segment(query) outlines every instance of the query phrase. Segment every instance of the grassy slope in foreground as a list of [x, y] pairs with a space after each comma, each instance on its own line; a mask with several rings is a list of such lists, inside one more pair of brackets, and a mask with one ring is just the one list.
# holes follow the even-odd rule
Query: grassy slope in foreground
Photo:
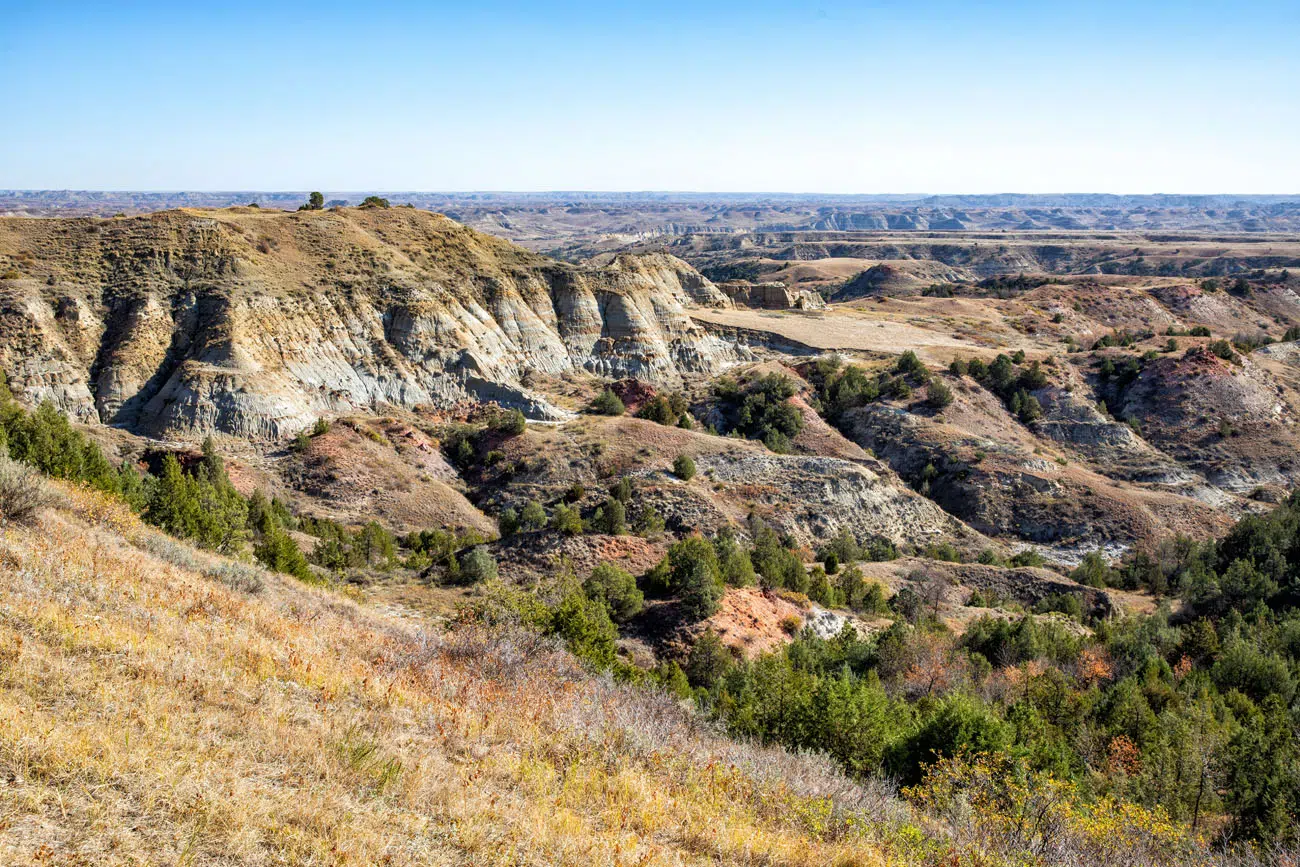
[[668, 698], [587, 676], [567, 655], [534, 638], [490, 636], [469, 628], [441, 637], [424, 632], [413, 620], [195, 551], [144, 526], [124, 508], [82, 490], [59, 486], [59, 502], [32, 527], [0, 526], [0, 864], [182, 864], [881, 864], [886, 859], [851, 819], [881, 813], [888, 803], [847, 781], [822, 760], [738, 745], [703, 731]]

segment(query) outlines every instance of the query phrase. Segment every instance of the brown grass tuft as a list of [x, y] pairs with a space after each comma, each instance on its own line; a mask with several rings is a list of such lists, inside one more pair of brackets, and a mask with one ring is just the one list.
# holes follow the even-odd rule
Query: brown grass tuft
[[40, 510], [48, 504], [49, 500], [44, 481], [40, 473], [33, 468], [4, 456], [0, 456], [0, 515], [4, 520], [25, 523], [32, 521]]

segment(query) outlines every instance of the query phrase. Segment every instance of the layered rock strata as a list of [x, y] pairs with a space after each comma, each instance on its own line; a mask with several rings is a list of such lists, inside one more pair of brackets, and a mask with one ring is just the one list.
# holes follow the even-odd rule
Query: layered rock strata
[[32, 403], [48, 399], [75, 416], [155, 436], [198, 436], [215, 430], [251, 439], [277, 439], [309, 425], [322, 414], [420, 405], [447, 406], [470, 397], [519, 407], [534, 418], [559, 418], [564, 413], [520, 383], [529, 370], [558, 376], [575, 370], [673, 385], [686, 373], [714, 373], [737, 360], [731, 345], [692, 322], [686, 310], [695, 304], [726, 305], [726, 296], [684, 262], [667, 255], [621, 256], [604, 268], [566, 265], [464, 227], [444, 217], [410, 208], [295, 212], [234, 208], [220, 211], [170, 211], [130, 219], [6, 220], [0, 223], [0, 264], [13, 265], [0, 282], [0, 360], [19, 396]]

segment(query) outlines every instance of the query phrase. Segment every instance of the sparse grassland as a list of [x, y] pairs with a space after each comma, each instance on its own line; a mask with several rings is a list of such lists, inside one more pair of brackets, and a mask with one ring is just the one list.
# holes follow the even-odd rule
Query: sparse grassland
[[203, 575], [210, 554], [160, 556], [155, 536], [126, 509], [83, 490], [61, 488], [61, 508], [46, 511], [34, 526], [5, 525], [0, 537], [0, 862], [82, 864], [884, 864], [886, 858], [871, 836], [895, 801], [886, 791], [860, 787], [836, 773], [829, 761], [740, 745], [712, 734], [667, 696], [594, 678], [542, 638], [465, 629], [441, 637], [429, 633], [412, 617], [389, 613], [265, 572], [259, 586], [239, 589]]

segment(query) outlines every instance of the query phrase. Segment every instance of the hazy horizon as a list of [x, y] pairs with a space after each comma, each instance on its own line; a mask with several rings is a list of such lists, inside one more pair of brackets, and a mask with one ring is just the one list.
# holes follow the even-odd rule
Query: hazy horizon
[[258, 194], [280, 196], [305, 196], [314, 191], [323, 193], [326, 197], [401, 194], [428, 196], [517, 196], [536, 197], [561, 196], [607, 196], [630, 197], [640, 196], [725, 197], [768, 197], [826, 199], [856, 199], [869, 201], [911, 203], [931, 199], [989, 199], [1001, 197], [1044, 198], [1092, 197], [1135, 198], [1231, 198], [1288, 200], [1300, 197], [1300, 193], [1248, 191], [1131, 192], [1107, 190], [1050, 190], [1039, 192], [1004, 190], [994, 192], [948, 191], [913, 192], [796, 190], [680, 189], [575, 189], [553, 188], [523, 189], [419, 189], [411, 187], [335, 189], [272, 187], [191, 188], [67, 187], [22, 188], [0, 188], [0, 193], [29, 194], [62, 192], [95, 194], [188, 195], [214, 195]]

